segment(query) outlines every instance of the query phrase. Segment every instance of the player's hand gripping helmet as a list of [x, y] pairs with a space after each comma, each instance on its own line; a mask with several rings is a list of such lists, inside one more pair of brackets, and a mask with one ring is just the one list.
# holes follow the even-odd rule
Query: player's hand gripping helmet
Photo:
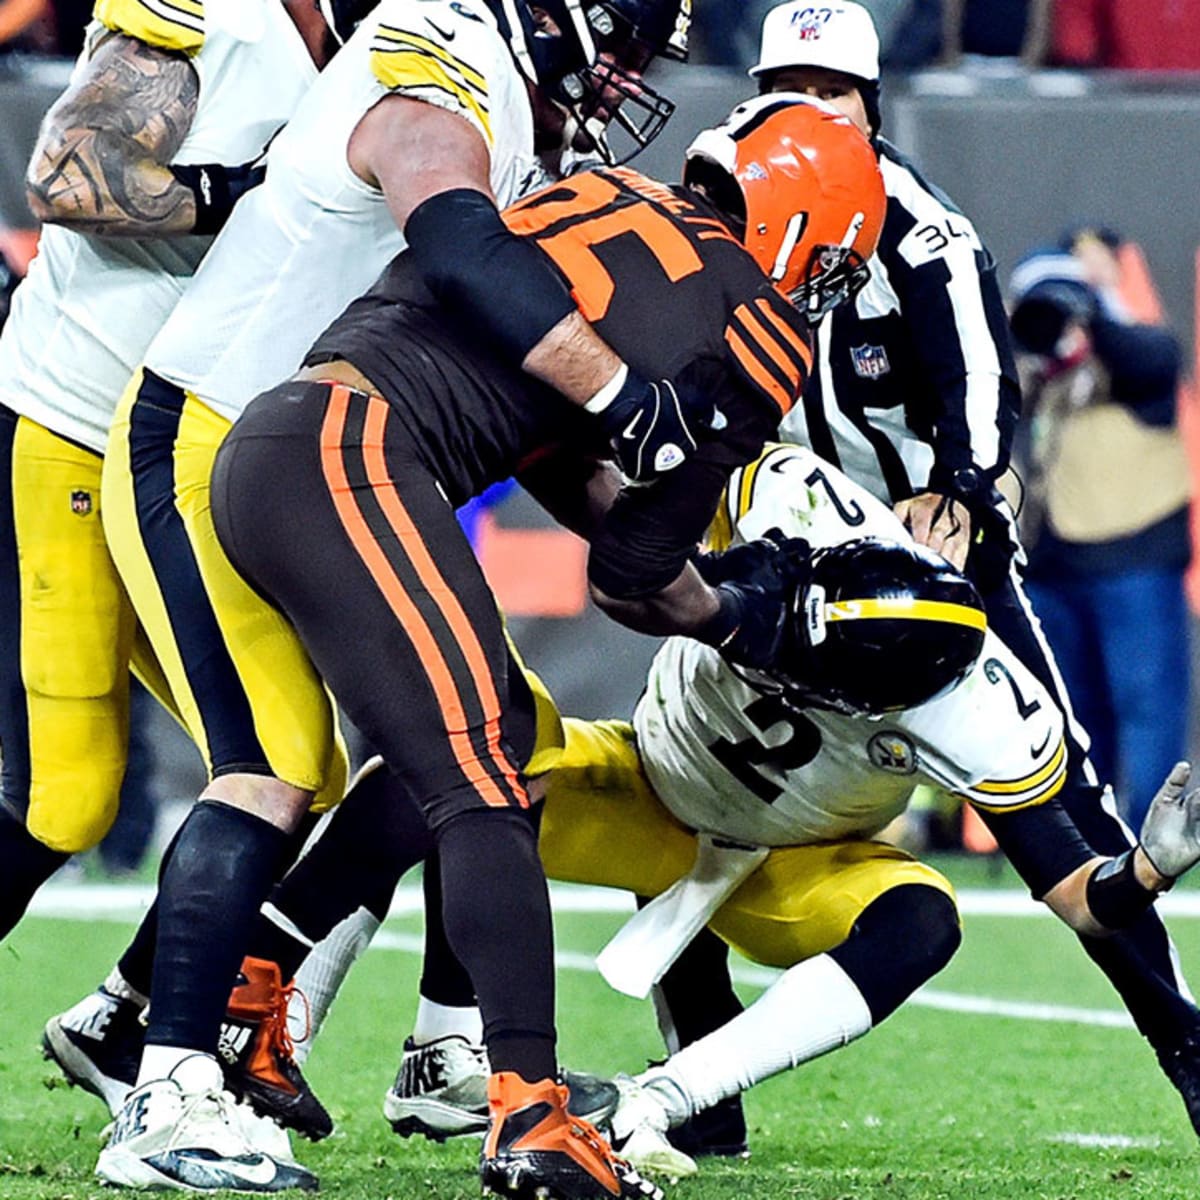
[[987, 621], [975, 586], [939, 556], [924, 547], [875, 538], [861, 538], [814, 552], [809, 580], [796, 592], [792, 629], [772, 676], [784, 684], [785, 694], [800, 704], [829, 708], [853, 715], [876, 715], [918, 706], [948, 691], [967, 676], [982, 650]]
[[329, 29], [339, 45], [343, 45], [354, 32], [360, 21], [377, 6], [379, 0], [316, 0], [317, 6], [324, 18]]
[[[569, 118], [565, 142], [586, 153], [594, 153], [611, 165], [630, 157], [656, 137], [674, 110], [674, 104], [643, 81], [640, 74], [656, 55], [683, 61], [687, 56], [692, 0], [488, 0], [525, 76]], [[612, 120], [625, 132], [633, 148], [620, 156], [607, 144], [605, 129]], [[557, 35], [546, 31], [546, 17], [557, 27]]]
[[759, 96], [737, 106], [722, 125], [701, 132], [686, 151], [684, 183], [702, 190], [717, 207], [744, 227], [743, 242], [763, 270], [812, 323], [857, 293], [870, 275], [865, 261], [875, 252], [887, 208], [883, 182], [874, 150], [850, 120], [819, 100], [790, 92]]

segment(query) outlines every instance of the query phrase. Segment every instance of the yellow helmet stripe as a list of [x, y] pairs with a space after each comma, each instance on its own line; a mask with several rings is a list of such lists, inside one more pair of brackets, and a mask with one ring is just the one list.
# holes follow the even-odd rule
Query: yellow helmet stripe
[[965, 626], [983, 631], [987, 628], [986, 616], [983, 611], [952, 602], [898, 598], [871, 598], [858, 600], [841, 600], [825, 605], [825, 621], [830, 622], [847, 620], [896, 619], [927, 620]]

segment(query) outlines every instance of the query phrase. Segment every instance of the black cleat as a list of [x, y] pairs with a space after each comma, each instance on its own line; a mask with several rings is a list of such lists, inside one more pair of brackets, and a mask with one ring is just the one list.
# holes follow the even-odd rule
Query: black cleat
[[66, 1011], [51, 1018], [44, 1027], [42, 1038], [43, 1057], [57, 1064], [68, 1081], [101, 1098], [115, 1118], [136, 1080], [144, 1041], [144, 1027], [141, 1021], [141, 1006], [130, 1000], [117, 997], [101, 987]]
[[1188, 1034], [1178, 1045], [1170, 1049], [1156, 1049], [1158, 1060], [1163, 1071], [1181, 1095], [1194, 1131], [1200, 1136], [1200, 1028]]
[[732, 1096], [695, 1115], [681, 1125], [667, 1132], [667, 1140], [678, 1149], [693, 1158], [709, 1156], [747, 1159], [750, 1154], [747, 1138], [747, 1130], [740, 1096]]

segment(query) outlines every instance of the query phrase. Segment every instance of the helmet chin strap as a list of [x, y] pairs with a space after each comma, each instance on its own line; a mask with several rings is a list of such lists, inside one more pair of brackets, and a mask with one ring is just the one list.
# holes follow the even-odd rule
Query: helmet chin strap
[[[581, 121], [576, 113], [569, 107], [559, 106], [566, 116], [563, 128], [562, 139], [562, 149], [564, 153], [569, 152], [577, 154], [598, 156], [607, 164], [612, 165], [613, 157], [605, 137], [606, 123], [595, 116]], [[576, 143], [582, 141], [582, 147]]]

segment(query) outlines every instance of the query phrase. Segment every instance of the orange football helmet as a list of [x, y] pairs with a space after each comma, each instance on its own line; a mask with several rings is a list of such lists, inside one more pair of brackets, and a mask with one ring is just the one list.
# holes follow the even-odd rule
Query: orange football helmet
[[739, 105], [720, 126], [701, 132], [686, 151], [684, 183], [701, 188], [718, 208], [744, 225], [743, 243], [767, 275], [814, 324], [828, 311], [855, 296], [870, 275], [866, 263], [878, 244], [886, 209], [884, 185], [874, 149], [850, 120], [820, 100], [791, 92], [762, 95]]

